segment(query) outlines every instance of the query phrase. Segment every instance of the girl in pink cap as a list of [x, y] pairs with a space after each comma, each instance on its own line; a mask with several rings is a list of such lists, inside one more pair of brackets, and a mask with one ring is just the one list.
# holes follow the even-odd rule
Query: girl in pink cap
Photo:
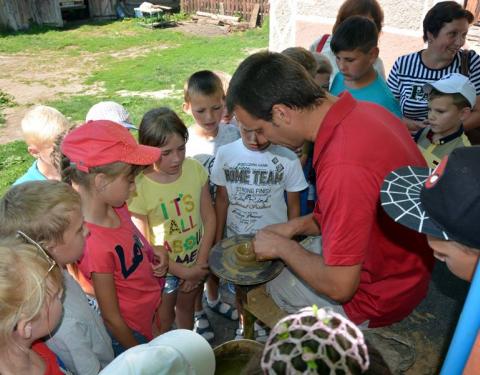
[[75, 129], [66, 136], [61, 147], [64, 155], [62, 175], [63, 179], [71, 183], [81, 196], [85, 223], [90, 233], [86, 240], [84, 255], [78, 265], [80, 272], [86, 280], [82, 286], [87, 294], [93, 295], [97, 300], [105, 324], [112, 337], [112, 344], [116, 356], [126, 349], [153, 339], [153, 320], [161, 299], [162, 280], [158, 280], [156, 276], [162, 276], [165, 271], [163, 266], [152, 266], [153, 254], [151, 246], [133, 224], [125, 203], [129, 196], [135, 189], [135, 176], [141, 166], [149, 165], [160, 159], [161, 152], [159, 148], [138, 145], [128, 130], [119, 124], [103, 120], [89, 122]]

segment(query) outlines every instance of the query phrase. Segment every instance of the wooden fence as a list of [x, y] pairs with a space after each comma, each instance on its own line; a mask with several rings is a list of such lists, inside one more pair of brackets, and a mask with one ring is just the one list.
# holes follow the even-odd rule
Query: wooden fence
[[241, 16], [243, 20], [248, 21], [250, 20], [250, 16], [255, 4], [259, 4], [260, 8], [259, 13], [259, 21], [261, 25], [264, 18], [269, 12], [269, 4], [268, 0], [212, 0], [181, 0], [181, 10], [188, 14], [193, 14], [197, 11], [207, 12], [217, 14], [222, 14], [222, 8], [224, 15], [233, 16]]

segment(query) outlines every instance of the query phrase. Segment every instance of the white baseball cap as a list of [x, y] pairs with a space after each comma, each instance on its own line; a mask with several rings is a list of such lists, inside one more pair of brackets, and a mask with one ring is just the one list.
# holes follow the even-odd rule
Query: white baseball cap
[[90, 121], [103, 120], [107, 120], [112, 121], [118, 123], [122, 125], [128, 129], [137, 129], [131, 122], [129, 114], [125, 107], [118, 103], [113, 101], [102, 101], [92, 106], [88, 112], [86, 116], [86, 122]]
[[457, 73], [449, 73], [437, 81], [425, 84], [423, 87], [424, 92], [428, 94], [432, 91], [433, 88], [443, 93], [450, 94], [458, 93], [465, 97], [470, 104], [472, 108], [475, 106], [476, 100], [476, 91], [474, 86], [467, 77], [461, 74]]
[[183, 329], [177, 329], [161, 335], [146, 344], [139, 345], [129, 349], [116, 358], [105, 368], [98, 375], [160, 375], [164, 374], [187, 375], [213, 375], [215, 371], [215, 358], [213, 350], [208, 342], [200, 335], [192, 331]]

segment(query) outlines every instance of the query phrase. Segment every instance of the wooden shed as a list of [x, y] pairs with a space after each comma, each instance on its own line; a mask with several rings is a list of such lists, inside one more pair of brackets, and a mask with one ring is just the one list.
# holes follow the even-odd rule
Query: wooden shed
[[4, 29], [14, 30], [15, 31], [29, 28], [31, 24], [48, 25], [56, 26], [60, 27], [63, 26], [61, 11], [58, 0], [0, 0], [0, 27]]
[[118, 0], [88, 0], [89, 13], [91, 18], [102, 19], [112, 19], [117, 17], [116, 12], [116, 8], [118, 4]]
[[[27, 29], [33, 24], [61, 27], [65, 24], [62, 18], [62, 10], [59, 0], [0, 0], [0, 28], [15, 31]], [[117, 17], [116, 10], [118, 0], [85, 0], [85, 3], [88, 8], [90, 17], [97, 19], [112, 19]]]

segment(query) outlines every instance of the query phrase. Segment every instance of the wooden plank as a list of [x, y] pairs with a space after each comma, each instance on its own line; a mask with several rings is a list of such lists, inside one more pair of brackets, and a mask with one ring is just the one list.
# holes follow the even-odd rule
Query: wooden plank
[[247, 294], [247, 303], [243, 307], [251, 313], [257, 318], [269, 327], [271, 328], [281, 319], [287, 315], [287, 313], [280, 309], [275, 303], [271, 297], [267, 294], [265, 284], [250, 290]]
[[249, 23], [249, 28], [255, 28], [257, 24], [257, 21], [259, 13], [260, 7], [259, 3], [255, 3], [252, 10]]
[[207, 12], [198, 11], [195, 13], [199, 16], [206, 17], [216, 20], [218, 20], [226, 22], [237, 22], [239, 21], [239, 17], [228, 16], [224, 15], [215, 14]]

